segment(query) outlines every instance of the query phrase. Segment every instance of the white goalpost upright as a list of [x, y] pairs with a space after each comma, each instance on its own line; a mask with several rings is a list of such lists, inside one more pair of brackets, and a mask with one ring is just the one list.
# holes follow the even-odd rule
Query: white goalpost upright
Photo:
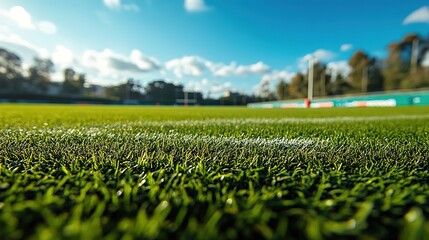
[[[197, 102], [196, 96], [195, 92], [186, 92], [188, 91], [184, 92], [184, 99], [176, 99], [176, 103], [180, 103], [181, 104], [183, 103], [184, 106], [188, 106], [190, 104], [194, 104], [194, 106]], [[189, 93], [192, 93], [193, 97], [194, 98], [189, 98]]]

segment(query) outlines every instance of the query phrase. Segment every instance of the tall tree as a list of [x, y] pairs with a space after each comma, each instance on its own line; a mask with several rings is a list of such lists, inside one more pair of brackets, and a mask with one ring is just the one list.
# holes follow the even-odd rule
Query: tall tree
[[260, 84], [259, 87], [259, 95], [264, 101], [268, 101], [273, 100], [275, 99], [274, 94], [270, 89], [270, 81], [266, 79], [263, 79]]
[[336, 79], [332, 81], [328, 84], [327, 89], [328, 95], [342, 95], [347, 93], [351, 91], [352, 87], [342, 74], [338, 73], [335, 78]]
[[86, 78], [85, 74], [79, 74], [74, 70], [71, 68], [68, 68], [64, 69], [64, 79], [62, 89], [62, 93], [66, 94], [77, 95], [82, 95], [84, 90], [84, 84], [86, 80]]
[[20, 91], [24, 80], [22, 73], [21, 58], [14, 53], [0, 47], [0, 90], [15, 91]]
[[330, 81], [330, 75], [327, 71], [327, 65], [319, 61], [313, 64], [313, 96], [318, 97], [327, 95], [327, 91], [326, 88]]
[[139, 81], [132, 79], [134, 78], [130, 78], [126, 81], [125, 86], [124, 92], [125, 96], [125, 100], [138, 100], [142, 97], [142, 93], [143, 89], [141, 85], [137, 82]]
[[352, 71], [349, 74], [349, 80], [352, 87], [352, 92], [365, 92], [382, 91], [384, 78], [381, 72], [381, 64], [376, 58], [372, 58], [364, 52], [358, 49], [352, 56], [349, 61], [349, 65]]
[[429, 58], [429, 35], [426, 39], [421, 37], [418, 38], [413, 41], [413, 52], [411, 64], [410, 81], [412, 82], [413, 88], [418, 88], [429, 87], [429, 64], [425, 63]]
[[373, 57], [369, 59], [367, 73], [367, 92], [371, 92], [382, 91], [384, 90], [384, 77], [382, 73], [382, 63], [377, 58]]
[[305, 77], [302, 73], [298, 73], [293, 77], [288, 89], [289, 94], [291, 98], [302, 98], [306, 97], [307, 90], [307, 86], [308, 86], [306, 79], [305, 81]]
[[283, 100], [288, 98], [288, 87], [289, 85], [284, 81], [282, 80], [277, 84], [276, 88], [277, 96], [278, 100]]
[[36, 57], [34, 60], [34, 64], [29, 70], [29, 76], [28, 78], [31, 84], [41, 92], [46, 92], [49, 86], [51, 79], [51, 74], [54, 70], [54, 66], [53, 62], [49, 59], [44, 59]]
[[107, 96], [115, 99], [124, 101], [135, 100], [143, 100], [144, 96], [142, 92], [142, 87], [137, 83], [139, 82], [131, 78], [125, 82], [121, 84], [114, 86], [110, 86], [106, 88], [106, 94]]
[[368, 55], [364, 52], [360, 50], [358, 50], [350, 58], [348, 63], [351, 69], [351, 70], [348, 77], [349, 81], [355, 92], [367, 92], [368, 82], [368, 77], [369, 59]]
[[79, 75], [78, 73], [77, 81], [78, 87], [79, 85], [80, 93], [82, 94], [85, 88], [86, 78], [86, 74], [82, 73], [81, 73]]
[[70, 68], [66, 68], [65, 70], [64, 68], [64, 81], [67, 82], [65, 81], [70, 81], [70, 82], [75, 80], [77, 74], [74, 69]]
[[404, 89], [415, 88], [425, 86], [429, 80], [424, 73], [424, 68], [422, 65], [425, 55], [429, 47], [429, 38], [427, 39], [423, 38], [416, 34], [408, 34], [400, 41], [391, 43], [388, 48], [389, 53], [386, 62], [386, 68], [384, 72], [385, 80], [385, 90]]

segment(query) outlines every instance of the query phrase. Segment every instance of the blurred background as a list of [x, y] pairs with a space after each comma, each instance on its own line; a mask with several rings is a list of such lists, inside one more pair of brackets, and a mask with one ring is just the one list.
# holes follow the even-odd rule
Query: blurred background
[[429, 3], [420, 0], [394, 1], [380, 0], [342, 1], [334, 0], [282, 1], [242, 0], [226, 1], [204, 0], [63, 0], [59, 1], [39, 0], [0, 1], [0, 102], [38, 102], [170, 105], [245, 105], [249, 103], [273, 100], [300, 99], [308, 97], [309, 80], [311, 79], [314, 97], [320, 97], [357, 94], [363, 95], [372, 92], [415, 90], [429, 88]]

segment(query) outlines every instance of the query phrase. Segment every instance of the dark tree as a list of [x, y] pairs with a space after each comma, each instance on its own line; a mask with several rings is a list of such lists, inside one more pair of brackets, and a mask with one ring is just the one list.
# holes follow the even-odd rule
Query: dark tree
[[302, 73], [298, 73], [293, 77], [288, 89], [289, 94], [291, 98], [302, 98], [306, 97], [307, 90], [307, 86], [308, 86], [306, 79], [305, 81], [305, 77]]
[[68, 68], [64, 69], [64, 79], [62, 88], [62, 92], [63, 94], [76, 95], [82, 95], [84, 91], [84, 86], [86, 79], [86, 78], [85, 74], [79, 74], [76, 72], [71, 68]]
[[424, 87], [429, 87], [429, 78], [426, 73], [426, 69], [422, 64], [429, 48], [429, 38], [423, 38], [416, 34], [409, 34], [400, 41], [391, 43], [388, 48], [389, 53], [386, 62], [386, 67], [384, 71], [384, 78], [385, 76], [384, 86], [386, 90], [405, 89]]
[[22, 73], [21, 58], [14, 53], [0, 47], [0, 91], [18, 92], [21, 90], [24, 80]]
[[106, 87], [106, 92], [107, 96], [118, 100], [127, 101], [136, 101], [143, 100], [144, 96], [142, 92], [142, 87], [137, 83], [139, 82], [133, 79], [128, 79], [125, 83], [119, 84], [120, 85]]
[[326, 88], [330, 81], [330, 76], [327, 72], [327, 65], [321, 62], [318, 62], [313, 65], [313, 94], [315, 97], [326, 96], [327, 94], [327, 90]]
[[380, 61], [367, 55], [365, 52], [358, 50], [352, 56], [349, 61], [349, 65], [351, 69], [349, 76], [349, 82], [352, 87], [352, 92], [367, 92], [382, 91], [384, 84], [384, 78], [382, 74], [382, 67]]
[[176, 100], [179, 99], [183, 98], [184, 95], [183, 90], [183, 86], [179, 85], [175, 85], [171, 83], [168, 83], [162, 80], [157, 80], [148, 84], [146, 88], [145, 89], [148, 99], [159, 103], [172, 104], [176, 103]]
[[30, 67], [29, 71], [29, 75], [28, 79], [31, 85], [36, 89], [33, 90], [41, 92], [46, 92], [50, 84], [51, 79], [50, 76], [51, 74], [54, 70], [54, 65], [52, 61], [48, 59], [43, 59], [35, 57], [34, 62], [34, 66]]
[[342, 95], [351, 91], [352, 87], [348, 81], [340, 74], [336, 74], [338, 75], [334, 78], [336, 79], [332, 81], [327, 85], [327, 90], [329, 95]]
[[289, 94], [288, 93], [288, 89], [289, 85], [284, 81], [282, 80], [277, 84], [276, 88], [277, 96], [278, 100], [282, 100], [287, 99]]

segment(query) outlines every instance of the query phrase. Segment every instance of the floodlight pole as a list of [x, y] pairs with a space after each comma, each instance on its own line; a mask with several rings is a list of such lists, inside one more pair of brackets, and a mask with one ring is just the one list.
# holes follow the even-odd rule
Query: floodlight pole
[[309, 61], [309, 65], [308, 82], [308, 99], [311, 101], [313, 98], [313, 87], [314, 69], [314, 62], [313, 58], [310, 58]]
[[365, 93], [367, 92], [368, 86], [368, 77], [369, 69], [367, 64], [366, 67], [365, 65], [363, 69], [362, 86], [362, 92]]
[[184, 93], [184, 106], [188, 106], [188, 93], [186, 90]]
[[411, 64], [412, 73], [415, 73], [417, 71], [418, 55], [419, 42], [418, 38], [415, 38], [412, 42], [411, 62]]
[[321, 91], [320, 95], [322, 96], [326, 96], [325, 92], [326, 76], [326, 69], [323, 69], [323, 71], [321, 71], [321, 88], [320, 92]]

